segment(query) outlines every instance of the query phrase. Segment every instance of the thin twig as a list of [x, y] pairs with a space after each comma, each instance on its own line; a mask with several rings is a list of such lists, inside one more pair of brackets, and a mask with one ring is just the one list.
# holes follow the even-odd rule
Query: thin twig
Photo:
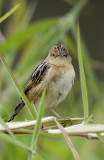
[[[101, 132], [104, 132], [104, 124], [87, 124], [87, 125], [82, 123], [84, 119], [82, 118], [71, 118], [72, 120], [72, 124], [76, 124], [76, 125], [71, 126], [71, 124], [70, 127], [65, 127], [65, 130], [69, 136], [84, 137], [90, 139], [99, 139], [97, 135], [96, 134], [98, 131], [104, 138], [104, 133]], [[32, 120], [30, 121], [14, 122], [12, 122], [6, 123], [10, 129], [11, 129], [14, 134], [31, 134], [33, 133], [33, 129], [37, 122], [36, 120]], [[41, 131], [40, 129], [40, 133], [44, 134], [53, 135], [62, 135], [60, 129], [52, 129], [52, 127], [56, 127], [56, 125], [54, 121], [54, 118], [56, 117], [51, 116], [49, 117], [42, 118], [42, 119], [41, 123], [44, 124], [44, 127]], [[71, 121], [67, 119], [65, 120], [61, 120], [63, 119], [57, 121], [61, 124], [64, 124], [65, 121], [65, 125], [67, 122], [67, 125], [71, 123], [69, 122]], [[2, 125], [0, 123], [0, 131], [4, 132], [8, 134], [8, 133]], [[23, 128], [27, 128], [24, 132]], [[77, 124], [78, 123], [80, 123], [82, 124]], [[13, 130], [16, 129], [18, 130]]]
[[[86, 138], [90, 140], [96, 139], [94, 140], [99, 140], [99, 136], [98, 138], [97, 134], [93, 133], [89, 133], [87, 134], [81, 134], [71, 135], [69, 136], [76, 137]], [[11, 130], [13, 134], [33, 134], [33, 130], [29, 130], [25, 131], [21, 130]], [[51, 135], [55, 136], [55, 134], [48, 133], [48, 130], [40, 130], [39, 133], [41, 134], [48, 135], [46, 134]], [[3, 131], [4, 133], [9, 134], [8, 131]], [[101, 136], [104, 137], [104, 133], [100, 133]], [[62, 134], [59, 135], [62, 136]]]
[[[68, 135], [72, 135], [85, 134], [91, 133], [104, 132], [104, 124], [86, 124], [88, 125], [84, 124], [77, 124], [79, 125], [69, 126], [71, 127], [66, 127], [65, 129], [68, 134]], [[61, 133], [60, 129], [50, 129], [49, 128], [48, 133], [55, 134], [59, 134], [57, 135], [61, 134]]]
[[[83, 122], [84, 119], [82, 118], [70, 118], [72, 119], [72, 123], [81, 123], [82, 124], [77, 124], [69, 127], [66, 127], [64, 128], [68, 135], [71, 136], [81, 137], [85, 137], [89, 139], [99, 139], [97, 135], [96, 134], [97, 132], [101, 133], [101, 136], [104, 136], [104, 134], [101, 132], [104, 132], [104, 124], [83, 124], [80, 122]], [[14, 122], [12, 122], [6, 123], [10, 129], [11, 129], [14, 134], [26, 134], [33, 133], [33, 128], [36, 124], [37, 122], [36, 120], [32, 120], [30, 121]], [[41, 131], [40, 129], [40, 133], [45, 133], [51, 135], [61, 135], [61, 133], [60, 129], [51, 129], [52, 127], [56, 127], [56, 125], [54, 121], [54, 118], [56, 117], [51, 116], [49, 117], [42, 118], [42, 119], [41, 123], [44, 124], [44, 127]], [[70, 120], [66, 119], [67, 120], [62, 120], [63, 119], [57, 121], [61, 124], [64, 124], [64, 121], [66, 122], [65, 123], [70, 124]], [[7, 133], [8, 133], [4, 127], [0, 124], [0, 131]], [[20, 128], [27, 128], [26, 131], [22, 131], [24, 130]], [[15, 129], [20, 129], [17, 131], [13, 129]], [[48, 128], [50, 129], [47, 129]]]
[[[28, 127], [35, 126], [37, 122], [36, 120], [30, 120], [32, 121], [27, 121], [15, 122], [11, 122], [7, 123], [9, 122], [6, 123], [10, 129], [16, 129]], [[56, 127], [57, 126], [54, 121], [54, 116], [52, 116], [48, 117], [42, 118], [41, 123], [44, 124], [44, 129], [54, 127], [52, 126]], [[72, 124], [76, 124], [80, 123], [85, 119], [83, 118], [71, 118], [72, 122]], [[59, 120], [61, 119], [57, 120], [60, 122], [58, 123], [65, 124], [63, 123], [68, 124], [70, 124], [70, 120], [66, 119], [65, 121], [65, 119], [61, 120], [63, 119]], [[1, 124], [0, 127], [0, 131], [5, 131], [5, 129]]]

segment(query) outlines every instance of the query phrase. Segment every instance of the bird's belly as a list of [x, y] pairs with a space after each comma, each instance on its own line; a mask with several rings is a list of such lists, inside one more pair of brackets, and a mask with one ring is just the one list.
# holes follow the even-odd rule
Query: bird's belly
[[51, 107], [56, 106], [62, 101], [65, 99], [71, 89], [74, 78], [74, 76], [72, 76], [72, 72], [68, 71], [66, 71], [66, 73], [65, 71], [57, 82], [53, 81], [48, 89], [48, 92], [45, 99], [45, 106], [49, 106]]
[[72, 86], [72, 81], [70, 75], [69, 71], [68, 73], [67, 71], [66, 74], [65, 72], [61, 78], [60, 78], [58, 83], [54, 84], [55, 86], [55, 88], [57, 96], [57, 104], [55, 105], [57, 105], [62, 101], [65, 99], [69, 92]]

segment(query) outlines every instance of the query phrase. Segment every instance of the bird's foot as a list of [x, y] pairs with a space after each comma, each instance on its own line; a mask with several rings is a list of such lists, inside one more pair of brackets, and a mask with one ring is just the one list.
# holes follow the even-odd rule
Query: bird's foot
[[69, 120], [70, 120], [70, 126], [72, 123], [72, 119], [69, 117], [62, 117], [55, 111], [50, 107], [48, 107], [58, 119], [60, 119], [64, 120], [64, 128], [66, 125], [66, 119]]

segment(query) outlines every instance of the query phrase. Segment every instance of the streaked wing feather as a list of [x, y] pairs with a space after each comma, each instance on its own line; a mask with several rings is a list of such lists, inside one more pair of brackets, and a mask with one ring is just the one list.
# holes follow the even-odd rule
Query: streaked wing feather
[[42, 81], [47, 72], [50, 67], [49, 63], [48, 63], [44, 61], [38, 65], [30, 77], [30, 78], [25, 86], [24, 91], [25, 95], [32, 87], [33, 86], [34, 86], [40, 83], [40, 81]]

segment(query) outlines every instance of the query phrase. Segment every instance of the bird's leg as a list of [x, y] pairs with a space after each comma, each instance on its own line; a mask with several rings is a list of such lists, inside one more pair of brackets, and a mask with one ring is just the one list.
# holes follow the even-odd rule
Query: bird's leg
[[36, 115], [38, 114], [35, 104], [33, 102], [33, 105]]
[[[51, 110], [49, 111], [52, 111], [55, 116], [59, 119], [64, 119], [65, 122], [65, 119], [71, 120], [70, 121], [72, 125], [72, 119], [69, 117], [62, 117], [55, 111], [50, 107], [47, 107]], [[64, 121], [64, 126], [65, 128], [66, 124]]]
[[[34, 103], [33, 104], [33, 105], [36, 115], [38, 115], [38, 112]], [[42, 122], [41, 127], [42, 130], [44, 127]]]
[[50, 107], [47, 108], [49, 108], [52, 113], [53, 111], [53, 113], [58, 119], [62, 119], [62, 117], [55, 111]]

